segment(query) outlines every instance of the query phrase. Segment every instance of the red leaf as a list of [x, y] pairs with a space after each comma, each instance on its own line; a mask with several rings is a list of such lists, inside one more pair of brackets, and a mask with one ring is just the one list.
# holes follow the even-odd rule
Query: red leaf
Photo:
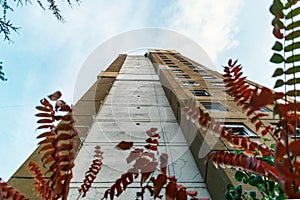
[[132, 151], [131, 151], [129, 155], [126, 160], [127, 160], [127, 163], [129, 163], [136, 159], [140, 156], [143, 151], [143, 149], [136, 149]]
[[51, 137], [55, 135], [55, 133], [50, 131], [49, 132], [45, 132], [41, 134], [38, 136], [37, 135], [37, 139], [45, 137]]
[[192, 197], [196, 197], [198, 193], [197, 191], [187, 191], [187, 194]]
[[153, 172], [144, 172], [146, 173], [142, 173], [141, 180], [141, 185], [146, 181]]
[[281, 160], [286, 153], [286, 148], [281, 142], [277, 142], [275, 146], [275, 157], [274, 155], [275, 159], [275, 163], [277, 159], [280, 160]]
[[245, 150], [248, 149], [247, 140], [245, 137], [243, 137], [241, 143], [241, 145]]
[[147, 133], [149, 137], [154, 137], [152, 136], [156, 135], [156, 131], [159, 129], [156, 128], [152, 128], [147, 131], [145, 132]]
[[54, 128], [54, 125], [42, 125], [37, 128], [38, 129], [39, 129], [52, 128], [50, 129]]
[[62, 95], [63, 94], [59, 91], [56, 92], [48, 96], [52, 101], [55, 101], [59, 99]]
[[41, 119], [36, 122], [38, 123], [51, 123], [55, 121], [52, 119]]
[[42, 106], [36, 106], [36, 109], [42, 111], [49, 112], [53, 111], [52, 110], [46, 107]]
[[144, 147], [147, 149], [149, 149], [153, 151], [157, 151], [157, 146], [154, 146], [149, 144]]
[[232, 64], [232, 59], [229, 59], [228, 62], [228, 66], [230, 66], [231, 68]]
[[289, 145], [289, 149], [294, 156], [299, 156], [300, 154], [300, 140], [296, 140], [292, 141]]
[[167, 186], [166, 187], [166, 200], [174, 200], [176, 198], [177, 192], [177, 184], [173, 182], [169, 182]]
[[159, 143], [157, 139], [147, 138], [149, 139], [145, 140], [147, 143], [154, 144], [158, 144]]
[[272, 154], [272, 152], [266, 147], [262, 146], [261, 145], [259, 149], [263, 156], [271, 156]]
[[258, 131], [263, 124], [260, 120], [259, 122], [255, 124], [256, 131]]
[[239, 146], [239, 136], [237, 133], [234, 137], [233, 142], [234, 145]]
[[150, 162], [145, 165], [141, 167], [141, 172], [143, 173], [152, 172], [150, 173], [154, 172], [158, 163], [156, 162]]
[[187, 194], [186, 190], [182, 189], [181, 189], [177, 192], [177, 196], [176, 199], [185, 200], [187, 200]]
[[275, 99], [274, 98], [273, 92], [269, 89], [265, 87], [263, 87], [259, 93], [257, 92], [253, 92], [252, 98], [250, 100], [250, 106], [254, 107], [253, 108], [253, 109], [257, 108], [261, 108], [262, 107], [273, 103]]
[[281, 33], [281, 32], [279, 28], [276, 26], [275, 26], [273, 30], [273, 33], [276, 38], [281, 39], [285, 36]]
[[161, 190], [166, 183], [167, 179], [167, 176], [164, 174], [160, 174], [156, 177], [158, 178], [156, 180], [153, 176], [150, 180], [153, 182], [154, 188], [154, 198], [157, 198], [159, 195]]
[[47, 113], [39, 113], [34, 116], [41, 117], [48, 117], [52, 118], [53, 116], [51, 112], [51, 114]]
[[160, 168], [162, 172], [166, 174], [167, 173], [166, 170], [167, 172], [168, 158], [168, 154], [164, 153], [162, 155], [161, 153], [160, 160]]

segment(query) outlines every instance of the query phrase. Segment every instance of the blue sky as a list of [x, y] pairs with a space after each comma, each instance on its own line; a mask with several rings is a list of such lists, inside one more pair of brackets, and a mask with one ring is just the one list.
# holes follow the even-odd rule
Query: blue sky
[[[227, 1], [217, 0], [166, 0], [162, 1], [148, 0], [141, 1], [129, 0], [116, 1], [88, 0], [82, 2], [80, 6], [74, 4], [72, 8], [61, 4], [62, 11], [67, 23], [60, 23], [48, 12], [44, 11], [36, 4], [15, 8], [14, 13], [9, 13], [13, 22], [21, 28], [18, 34], [12, 34], [13, 45], [3, 41], [0, 50], [0, 57], [5, 66], [4, 71], [8, 79], [6, 83], [0, 82], [0, 156], [2, 160], [0, 167], [0, 176], [7, 180], [34, 150], [37, 142], [35, 138], [38, 134], [35, 130], [36, 126], [35, 107], [44, 96], [58, 90], [63, 91], [63, 98], [70, 103], [75, 103], [73, 98], [77, 78], [84, 62], [97, 47], [112, 37], [127, 31], [146, 28], [161, 28], [171, 30], [183, 34], [196, 42], [205, 50], [215, 63], [218, 71], [222, 70], [221, 65], [225, 64], [229, 58], [238, 59], [243, 64], [245, 73], [249, 79], [272, 88], [274, 81], [270, 79], [274, 68], [269, 62], [273, 41], [271, 22], [272, 15], [268, 12], [270, 1], [252, 0], [231, 0]], [[90, 74], [92, 80], [96, 80], [97, 74]], [[99, 73], [105, 66], [99, 66]]]

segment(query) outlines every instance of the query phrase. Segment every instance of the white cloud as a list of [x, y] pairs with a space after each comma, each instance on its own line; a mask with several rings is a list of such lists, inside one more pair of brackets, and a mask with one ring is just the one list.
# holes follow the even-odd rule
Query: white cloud
[[202, 47], [215, 62], [219, 53], [225, 50], [229, 49], [238, 45], [239, 43], [234, 37], [238, 30], [237, 21], [238, 15], [243, 3], [242, 0], [219, 1], [203, 0], [178, 0], [169, 11], [173, 13], [171, 18], [168, 23], [170, 28], [188, 35], [201, 45]]

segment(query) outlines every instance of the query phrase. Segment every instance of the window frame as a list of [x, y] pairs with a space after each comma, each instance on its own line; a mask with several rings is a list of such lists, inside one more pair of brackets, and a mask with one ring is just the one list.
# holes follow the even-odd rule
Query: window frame
[[224, 105], [218, 102], [200, 102], [203, 107], [209, 112], [226, 112], [228, 111], [225, 106], [222, 106]]
[[196, 87], [200, 85], [200, 84], [195, 81], [182, 81], [183, 85], [189, 87], [189, 86], [192, 87]]
[[[240, 132], [239, 137], [244, 137], [259, 138], [259, 136], [257, 135], [243, 123], [241, 122], [236, 122], [238, 123], [232, 122], [225, 122], [224, 125], [226, 128], [227, 129], [225, 130], [232, 129], [233, 133], [236, 132]], [[239, 127], [244, 129], [242, 131], [234, 130], [238, 128], [239, 128]], [[235, 134], [232, 135], [235, 136]]]
[[[206, 97], [211, 96], [210, 93], [209, 94], [206, 90], [202, 89], [197, 89], [199, 90], [195, 89], [197, 90], [190, 90], [191, 92], [194, 96], [199, 97], [199, 96], [202, 97]], [[198, 94], [202, 93], [202, 91], [204, 95], [198, 95]]]
[[176, 78], [181, 78], [190, 79], [191, 77], [189, 75], [185, 74], [175, 74], [176, 76]]

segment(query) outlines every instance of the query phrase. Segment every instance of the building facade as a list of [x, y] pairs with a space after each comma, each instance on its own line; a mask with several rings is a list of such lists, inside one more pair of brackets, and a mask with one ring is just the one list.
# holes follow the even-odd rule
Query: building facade
[[[226, 190], [226, 185], [230, 183], [236, 184], [233, 178], [234, 172], [229, 169], [217, 169], [210, 161], [206, 162], [206, 156], [209, 152], [219, 150], [233, 150], [231, 146], [224, 140], [211, 135], [195, 125], [192, 120], [186, 118], [183, 107], [190, 105], [195, 105], [229, 127], [245, 135], [252, 137], [257, 137], [254, 132], [255, 128], [246, 118], [241, 109], [235, 105], [232, 97], [225, 92], [222, 75], [188, 58], [173, 50], [151, 50], [145, 55], [126, 55], [122, 54], [103, 72], [98, 75], [98, 80], [82, 97], [75, 106], [76, 127], [80, 132], [80, 145], [75, 162], [74, 174], [68, 199], [78, 199], [78, 190], [93, 159], [93, 150], [96, 145], [101, 146], [103, 153], [103, 166], [90, 191], [85, 199], [101, 199], [105, 191], [131, 166], [125, 161], [130, 151], [121, 151], [114, 148], [120, 141], [133, 141], [137, 147], [143, 147], [147, 138], [146, 131], [151, 128], [157, 128], [160, 136], [158, 149], [160, 153], [167, 153], [169, 157], [168, 175], [178, 177], [178, 184], [186, 185], [189, 189], [198, 191], [198, 197], [214, 199], [224, 199], [223, 195]], [[30, 160], [39, 161], [40, 157], [38, 148], [9, 180], [10, 184], [31, 199], [36, 199], [32, 191], [33, 179], [27, 171], [27, 164]], [[140, 185], [138, 181], [128, 186], [124, 194], [115, 199], [141, 199], [139, 192]], [[272, 121], [272, 113], [269, 108], [265, 108], [265, 112], [271, 116], [268, 120]], [[249, 85], [258, 86], [257, 84], [248, 81]], [[150, 199], [149, 195], [143, 198]]]

